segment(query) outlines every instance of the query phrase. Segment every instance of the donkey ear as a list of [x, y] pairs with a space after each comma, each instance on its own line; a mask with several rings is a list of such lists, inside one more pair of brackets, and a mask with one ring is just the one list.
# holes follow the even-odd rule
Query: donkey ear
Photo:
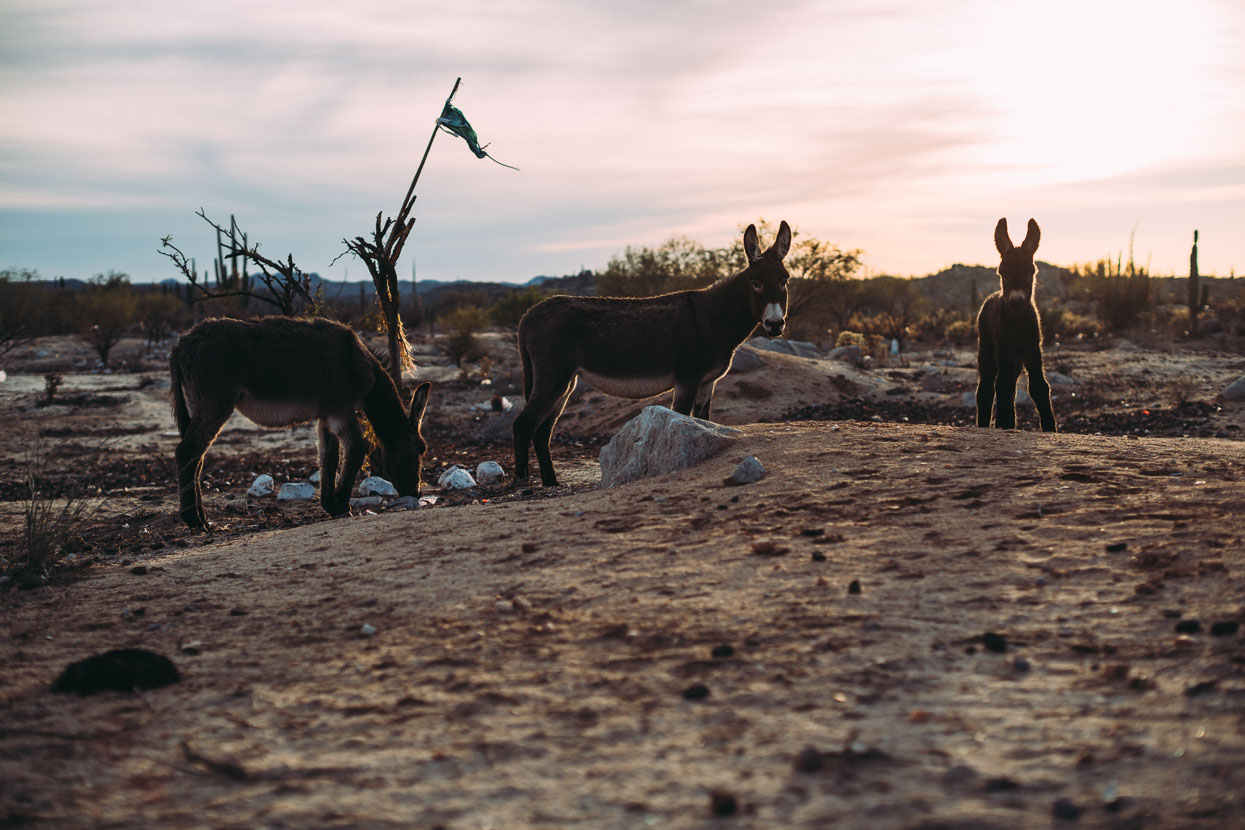
[[1027, 229], [1027, 234], [1020, 247], [1024, 250], [1031, 256], [1037, 250], [1040, 240], [1040, 230], [1035, 220], [1031, 218], [1028, 222]]
[[790, 248], [792, 237], [792, 232], [787, 222], [782, 220], [774, 242], [769, 250], [780, 260], [784, 259]]
[[1015, 248], [1009, 237], [1006, 218], [1001, 218], [998, 223], [995, 230], [995, 241], [996, 247], [1000, 255], [1004, 255]]
[[421, 425], [425, 412], [431, 386], [431, 382], [423, 382], [416, 390], [413, 396], [409, 416], [409, 420], [412, 425], [418, 429]]
[[761, 255], [756, 227], [751, 223], [744, 232], [744, 251], [749, 263], [755, 262]]

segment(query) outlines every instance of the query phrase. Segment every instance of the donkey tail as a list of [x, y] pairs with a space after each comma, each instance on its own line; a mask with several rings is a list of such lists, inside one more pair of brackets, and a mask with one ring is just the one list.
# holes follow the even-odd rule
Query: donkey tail
[[170, 399], [176, 424], [180, 435], [184, 436], [190, 421], [190, 415], [185, 400], [182, 382], [182, 373], [178, 354], [175, 348], [170, 359], [170, 372], [171, 376], [170, 389]]

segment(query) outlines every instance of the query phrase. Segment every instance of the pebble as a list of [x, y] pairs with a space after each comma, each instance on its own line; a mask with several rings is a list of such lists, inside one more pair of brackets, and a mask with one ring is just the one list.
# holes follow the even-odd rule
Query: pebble
[[1175, 626], [1175, 632], [1185, 634], [1192, 634], [1199, 633], [1201, 629], [1200, 621], [1195, 619], [1186, 619], [1178, 622]]
[[1006, 652], [1007, 646], [1007, 642], [1004, 636], [993, 632], [989, 632], [982, 635], [981, 641], [983, 645], [987, 650], [998, 653]]
[[202, 653], [203, 643], [199, 641], [185, 643], [180, 649], [181, 653], [192, 656], [196, 656]]
[[825, 554], [819, 551], [814, 551], [811, 555], [811, 561], [816, 562], [824, 562], [828, 560]]
[[140, 575], [146, 575], [148, 572], [148, 567], [141, 565], [131, 567], [130, 572], [131, 574]]
[[360, 629], [360, 635], [363, 637], [372, 637], [377, 633], [377, 629], [373, 626], [369, 624], [363, 624]]
[[419, 508], [421, 505], [420, 499], [416, 497], [407, 495], [399, 497], [388, 503], [387, 511], [410, 510]]
[[1228, 636], [1236, 634], [1239, 629], [1239, 622], [1233, 620], [1217, 622], [1212, 624], [1210, 631], [1213, 636]]
[[261, 497], [273, 494], [273, 485], [274, 481], [272, 476], [264, 474], [257, 477], [251, 486], [247, 491], [247, 496], [257, 497]]
[[731, 794], [718, 791], [711, 793], [710, 804], [710, 810], [712, 815], [719, 817], [723, 817], [733, 815], [738, 811], [738, 804], [736, 798]]
[[1052, 807], [1052, 814], [1055, 819], [1069, 821], [1075, 821], [1079, 819], [1083, 810], [1068, 798], [1060, 798], [1055, 801]]
[[358, 491], [361, 496], [366, 497], [370, 496], [385, 497], [383, 496], [396, 497], [398, 494], [396, 488], [390, 481], [378, 476], [370, 476], [358, 484]]
[[716, 659], [728, 658], [734, 655], [735, 651], [734, 647], [728, 644], [722, 644], [724, 645], [715, 646], [711, 652], [711, 656]]
[[848, 590], [848, 595], [858, 595], [862, 593], [862, 589], [860, 581], [858, 579], [854, 579], [849, 583]]
[[762, 464], [754, 455], [750, 455], [741, 462], [724, 482], [729, 486], [734, 486], [750, 484], [760, 480], [764, 475], [764, 469]]
[[1112, 543], [1105, 546], [1106, 551], [1112, 553], [1124, 552], [1128, 546], [1127, 542], [1120, 542]]
[[1013, 662], [1014, 669], [1021, 673], [1030, 671], [1031, 667], [1031, 662], [1022, 657], [1017, 657]]
[[823, 769], [824, 765], [822, 753], [812, 746], [807, 746], [798, 753], [794, 761], [794, 769], [798, 772], [811, 774], [818, 772]]

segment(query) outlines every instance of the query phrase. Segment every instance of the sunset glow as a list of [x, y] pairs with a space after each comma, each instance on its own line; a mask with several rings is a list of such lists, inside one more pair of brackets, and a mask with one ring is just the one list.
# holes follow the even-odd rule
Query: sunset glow
[[11, 0], [0, 7], [0, 104], [8, 117], [0, 141], [0, 264], [82, 279], [114, 267], [144, 281], [173, 275], [155, 250], [166, 233], [204, 266], [214, 254], [213, 239], [194, 211], [237, 220], [275, 256], [290, 251], [306, 270], [360, 279], [365, 269], [340, 253], [342, 237], [364, 232], [377, 211], [395, 212], [455, 77], [464, 78], [456, 100], [497, 159], [523, 169], [518, 173], [476, 159], [456, 137], [439, 136], [418, 189], [417, 224], [402, 264], [425, 278], [514, 280], [600, 267], [627, 245], [653, 245], [680, 233], [717, 246], [735, 238], [738, 226], [765, 216], [849, 248], [862, 248], [869, 272], [921, 276], [956, 262], [990, 263], [996, 219], [1038, 217], [1044, 230], [1041, 259], [1061, 264], [1089, 261], [1127, 248], [1134, 227], [1136, 252], [1157, 273], [1184, 273], [1193, 229], [1200, 228], [1202, 272], [1223, 275], [1245, 266], [1245, 51], [1245, 6], [1225, 0], [1149, 4], [1059, 1], [1032, 6], [993, 2], [789, 3], [777, 11], [747, 3], [457, 3], [452, 8], [378, 0], [358, 4], [225, 2], [200, 6]]

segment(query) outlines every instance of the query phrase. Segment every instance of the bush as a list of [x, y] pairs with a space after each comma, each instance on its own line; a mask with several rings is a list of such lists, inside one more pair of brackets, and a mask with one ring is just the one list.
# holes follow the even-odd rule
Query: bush
[[130, 326], [136, 322], [138, 315], [138, 306], [127, 274], [111, 271], [106, 274], [100, 274], [90, 280], [79, 299], [78, 332], [95, 350], [104, 366], [108, 365], [109, 354]]
[[25, 458], [25, 477], [26, 491], [21, 500], [23, 515], [22, 551], [15, 562], [5, 567], [5, 572], [18, 586], [33, 587], [44, 583], [50, 567], [67, 556], [80, 541], [80, 533], [85, 523], [99, 507], [101, 502], [83, 498], [78, 490], [73, 486], [60, 498], [53, 496], [47, 482], [46, 457], [37, 441]]
[[485, 350], [476, 335], [485, 328], [488, 322], [487, 314], [477, 306], [465, 306], [456, 309], [445, 316], [443, 320], [447, 333], [440, 342], [440, 347], [443, 353], [452, 360], [455, 366], [461, 366], [463, 359], [476, 360], [485, 355]]
[[863, 347], [865, 344], [865, 338], [863, 334], [855, 331], [845, 330], [840, 332], [835, 342], [836, 347], [855, 345]]

